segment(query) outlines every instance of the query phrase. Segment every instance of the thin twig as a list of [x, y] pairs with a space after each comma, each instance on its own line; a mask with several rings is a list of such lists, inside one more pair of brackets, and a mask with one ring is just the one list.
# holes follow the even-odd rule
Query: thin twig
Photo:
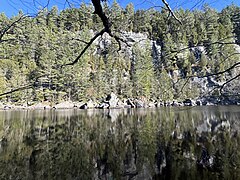
[[122, 50], [121, 49], [121, 42], [123, 42], [129, 46], [127, 42], [120, 37], [112, 33], [111, 28], [112, 24], [110, 23], [108, 18], [105, 13], [104, 13], [102, 8], [101, 1], [99, 0], [92, 0], [92, 2], [94, 6], [95, 10], [94, 9], [94, 14], [97, 14], [100, 18], [103, 24], [104, 28], [98, 33], [87, 43], [85, 47], [81, 52], [77, 58], [72, 62], [64, 65], [63, 66], [73, 65], [76, 64], [86, 51], [98, 37], [103, 35], [105, 32], [107, 33], [113, 38], [117, 41], [119, 47], [118, 51]]
[[32, 88], [33, 86], [33, 84], [29, 84], [31, 85], [26, 85], [19, 88], [14, 89], [10, 91], [0, 94], [0, 97], [13, 93], [19, 91]]
[[225, 85], [226, 85], [232, 81], [238, 78], [239, 76], [240, 78], [240, 74], [239, 74], [234, 77], [228, 80], [224, 83], [221, 85], [219, 91], [220, 89], [220, 94], [223, 94], [223, 92], [222, 92]]
[[1, 30], [0, 33], [0, 42], [5, 41], [7, 40], [2, 40], [4, 36], [10, 29], [12, 27], [22, 20], [23, 19], [29, 16], [21, 15], [23, 16], [21, 16], [15, 21], [8, 25], [7, 26], [7, 27]]
[[77, 58], [72, 62], [64, 65], [65, 66], [72, 65], [76, 64], [86, 51], [96, 39], [100, 36], [104, 34], [104, 32], [107, 32], [105, 31], [107, 30], [103, 29], [98, 33], [89, 41], [85, 47], [81, 52]]
[[173, 16], [176, 21], [178, 21], [182, 26], [182, 23], [176, 16], [169, 5], [166, 0], [162, 0], [162, 1], [169, 11], [172, 16]]
[[230, 67], [222, 71], [215, 73], [213, 73], [201, 76], [196, 76], [198, 75], [194, 76], [187, 76], [190, 78], [195, 77], [202, 78], [207, 77], [220, 75], [225, 73], [228, 72], [233, 69], [239, 65], [240, 65], [240, 62], [238, 62], [236, 63]]

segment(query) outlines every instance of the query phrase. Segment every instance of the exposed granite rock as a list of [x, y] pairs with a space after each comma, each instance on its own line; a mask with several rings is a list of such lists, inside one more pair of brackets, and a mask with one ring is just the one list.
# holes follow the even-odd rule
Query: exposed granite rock
[[53, 108], [58, 109], [69, 109], [74, 108], [74, 103], [70, 101], [65, 101], [63, 102], [62, 102], [53, 106]]
[[4, 105], [1, 101], [0, 104], [0, 109], [4, 109]]
[[106, 100], [109, 104], [109, 108], [116, 108], [118, 105], [119, 97], [118, 99], [117, 95], [112, 92], [111, 94], [107, 96]]
[[51, 106], [47, 103], [40, 103], [42, 102], [38, 103], [28, 107], [30, 109], [51, 109]]
[[149, 102], [148, 105], [148, 107], [152, 108], [156, 107], [156, 103], [152, 102]]
[[97, 107], [101, 109], [106, 109], [110, 107], [109, 104], [109, 103], [104, 102], [102, 103]]
[[135, 108], [136, 107], [132, 99], [128, 98], [127, 101], [127, 105], [131, 107], [131, 108]]
[[145, 102], [143, 100], [135, 99], [134, 102], [136, 108], [142, 108], [146, 107], [145, 104]]
[[91, 100], [89, 100], [89, 101], [83, 104], [78, 108], [83, 109], [92, 109], [98, 106], [96, 106], [96, 103]]

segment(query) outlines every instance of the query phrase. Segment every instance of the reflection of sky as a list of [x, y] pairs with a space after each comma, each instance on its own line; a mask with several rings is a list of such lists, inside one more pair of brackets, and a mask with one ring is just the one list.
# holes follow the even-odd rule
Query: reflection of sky
[[[63, 0], [0, 0], [0, 12], [4, 12], [6, 15], [10, 16], [15, 15], [17, 14], [19, 10], [21, 10], [25, 13], [32, 14], [36, 14], [39, 8], [46, 7], [50, 8], [55, 5], [57, 5], [60, 10], [61, 10], [70, 6], [80, 7], [79, 6], [79, 2], [81, 3], [82, 2], [89, 3], [89, 0], [68, 0], [68, 3], [69, 2], [73, 2], [72, 4], [66, 3], [67, 1]], [[207, 3], [212, 7], [218, 9], [216, 10], [220, 10], [228, 5], [234, 4], [240, 6], [240, 1], [238, 0], [167, 0], [172, 9], [180, 8], [181, 7], [185, 8], [192, 9], [196, 8], [201, 9], [202, 5], [206, 3]], [[117, 0], [117, 1], [120, 5], [124, 7], [128, 4], [132, 2], [134, 5], [136, 10], [137, 9], [147, 9], [154, 6], [159, 7], [157, 6], [162, 6], [162, 1], [160, 0], [131, 0], [133, 1], [127, 0]], [[112, 0], [107, 0], [110, 4], [114, 1]]]

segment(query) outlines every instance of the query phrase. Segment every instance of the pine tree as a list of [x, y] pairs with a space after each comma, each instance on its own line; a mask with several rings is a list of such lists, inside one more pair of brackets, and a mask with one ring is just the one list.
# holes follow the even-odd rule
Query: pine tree
[[173, 86], [172, 81], [169, 75], [165, 69], [163, 69], [161, 73], [159, 78], [157, 79], [158, 95], [158, 96], [160, 100], [165, 102], [173, 99]]
[[206, 44], [207, 48], [207, 52], [212, 61], [216, 60], [215, 56], [219, 53], [218, 45], [213, 42], [215, 42], [219, 39], [218, 34], [218, 16], [217, 12], [206, 5], [204, 7], [205, 15], [204, 13], [207, 33], [207, 39]]
[[143, 96], [149, 98], [151, 97], [152, 89], [153, 88], [154, 74], [152, 59], [151, 55], [151, 51], [149, 48], [149, 43], [145, 48], [146, 50], [145, 51], [136, 44], [136, 45], [133, 50], [135, 62], [136, 62], [135, 66], [135, 70], [134, 74], [133, 83], [134, 95], [138, 97]]
[[127, 25], [127, 26], [128, 27], [123, 29], [128, 32], [132, 32], [133, 30], [134, 14], [134, 7], [132, 3], [131, 3], [127, 5], [125, 9], [125, 16], [126, 20], [124, 24]]

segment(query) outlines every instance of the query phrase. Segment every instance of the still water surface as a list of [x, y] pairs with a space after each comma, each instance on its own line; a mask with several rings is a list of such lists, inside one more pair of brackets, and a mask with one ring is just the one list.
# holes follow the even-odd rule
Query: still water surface
[[0, 111], [0, 179], [97, 179], [140, 179], [240, 179], [240, 106], [216, 106], [214, 107], [194, 107], [147, 109], [89, 110], [42, 110]]

